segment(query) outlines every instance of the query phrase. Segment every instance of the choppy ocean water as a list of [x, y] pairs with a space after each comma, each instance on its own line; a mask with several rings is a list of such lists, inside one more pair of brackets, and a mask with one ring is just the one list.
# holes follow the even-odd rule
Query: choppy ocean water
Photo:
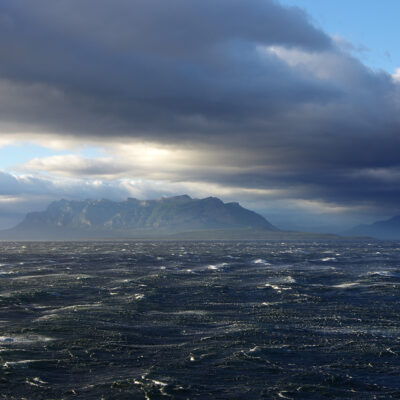
[[129, 242], [99, 243], [0, 243], [0, 399], [339, 399], [400, 399], [400, 243], [369, 242], [311, 242], [175, 243]]

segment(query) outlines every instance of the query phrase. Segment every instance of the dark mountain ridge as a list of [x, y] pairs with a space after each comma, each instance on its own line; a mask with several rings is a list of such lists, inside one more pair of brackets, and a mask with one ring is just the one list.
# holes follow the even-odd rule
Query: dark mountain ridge
[[72, 201], [64, 199], [51, 203], [45, 211], [29, 213], [22, 222], [12, 229], [1, 232], [0, 239], [4, 238], [29, 240], [98, 238], [135, 237], [148, 237], [181, 233], [187, 231], [247, 229], [266, 231], [279, 231], [259, 214], [244, 208], [237, 203], [225, 203], [215, 197], [210, 197], [202, 199], [193, 199], [187, 195], [183, 195], [155, 200], [140, 200], [133, 198], [118, 202], [105, 199], [97, 200], [89, 199], [82, 201]]
[[386, 240], [400, 240], [400, 215], [391, 218], [387, 220], [382, 221], [378, 221], [374, 223], [370, 224], [361, 224], [344, 233], [347, 235], [369, 236], [374, 238]]

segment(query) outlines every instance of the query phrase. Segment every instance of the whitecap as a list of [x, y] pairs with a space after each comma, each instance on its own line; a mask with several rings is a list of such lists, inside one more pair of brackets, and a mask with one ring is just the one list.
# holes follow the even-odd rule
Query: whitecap
[[195, 272], [191, 269], [185, 269], [184, 272], [190, 273], [194, 274]]
[[265, 287], [268, 287], [273, 289], [278, 292], [276, 293], [281, 293], [283, 291], [293, 290], [292, 289], [291, 287], [284, 287], [268, 283], [267, 284], [266, 282]]
[[281, 302], [262, 302], [261, 305], [264, 306], [272, 306], [274, 305], [281, 304]]
[[253, 264], [257, 264], [270, 265], [272, 265], [265, 260], [266, 259], [259, 258], [252, 261]]
[[34, 322], [38, 322], [43, 321], [55, 319], [59, 317], [59, 315], [55, 313], [50, 314], [44, 315], [33, 320]]
[[0, 336], [0, 345], [4, 345], [23, 344], [29, 344], [37, 342], [45, 342], [53, 340], [55, 340], [51, 338], [42, 336], [22, 337], [17, 337], [19, 336], [14, 337], [10, 336]]
[[29, 364], [30, 364], [36, 361], [34, 360], [20, 360], [22, 361], [17, 361], [11, 362], [11, 361], [3, 363], [3, 367], [8, 368], [28, 368]]
[[340, 288], [342, 289], [351, 288], [359, 285], [359, 283], [357, 282], [346, 282], [341, 284], [335, 285], [332, 286], [335, 288]]
[[274, 285], [269, 283], [267, 283], [263, 286], [268, 287], [269, 287], [275, 290], [279, 291], [281, 289], [278, 285]]
[[213, 264], [208, 265], [207, 269], [212, 270], [218, 270], [222, 269], [228, 265], [228, 263], [224, 262], [223, 263]]
[[160, 381], [156, 380], [152, 380], [152, 381], [155, 385], [164, 387], [168, 385], [167, 383]]
[[35, 377], [31, 379], [33, 380], [26, 379], [26, 383], [32, 386], [39, 387], [41, 387], [41, 385], [45, 385], [48, 383], [42, 380], [38, 377]]
[[181, 310], [183, 311], [178, 311], [170, 313], [170, 314], [183, 315], [197, 315], [201, 316], [209, 314], [207, 313], [209, 312], [202, 310]]
[[284, 280], [285, 282], [290, 283], [296, 283], [296, 280], [291, 276], [287, 276]]

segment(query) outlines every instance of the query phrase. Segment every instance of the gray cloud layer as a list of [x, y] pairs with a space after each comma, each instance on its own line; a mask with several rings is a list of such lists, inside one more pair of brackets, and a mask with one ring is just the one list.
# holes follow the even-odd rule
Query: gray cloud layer
[[[115, 0], [111, 2], [103, 0], [3, 0], [0, 5], [0, 51], [3, 56], [0, 66], [0, 128], [4, 132], [43, 132], [123, 141], [126, 137], [194, 147], [199, 144], [219, 150], [223, 159], [240, 151], [244, 156], [244, 165], [230, 159], [224, 171], [205, 169], [178, 171], [175, 179], [220, 183], [240, 187], [267, 189], [292, 188], [294, 197], [354, 205], [358, 203], [399, 213], [400, 88], [392, 77], [384, 72], [371, 71], [349, 54], [341, 50], [330, 37], [310, 23], [306, 14], [297, 8], [285, 8], [273, 0]], [[241, 173], [235, 167], [246, 166]], [[97, 166], [91, 165], [94, 176]]]
[[112, 5], [107, 1], [62, 1], [40, 0], [35, 3], [17, 0], [1, 2], [0, 51], [7, 55], [0, 67], [1, 77], [21, 85], [42, 103], [24, 107], [25, 114], [19, 112], [20, 97], [16, 99], [14, 107], [3, 112], [3, 120], [10, 116], [31, 124], [53, 130], [75, 133], [83, 128], [87, 134], [109, 134], [109, 132], [175, 139], [175, 134], [185, 139], [188, 134], [195, 135], [226, 133], [239, 124], [235, 131], [241, 135], [244, 128], [258, 129], [254, 119], [263, 119], [299, 102], [329, 99], [336, 94], [335, 90], [297, 75], [275, 57], [266, 60], [257, 53], [256, 45], [280, 45], [316, 51], [330, 48], [332, 44], [328, 37], [308, 24], [305, 15], [297, 9], [286, 10], [271, 1], [254, 0], [250, 3], [239, 0], [198, 1], [172, 0], [129, 1], [115, 0]]

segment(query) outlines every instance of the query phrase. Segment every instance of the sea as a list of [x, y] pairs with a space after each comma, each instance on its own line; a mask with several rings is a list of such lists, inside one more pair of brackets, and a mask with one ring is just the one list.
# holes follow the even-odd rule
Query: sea
[[349, 241], [249, 242], [7, 242], [0, 243], [0, 399], [108, 399], [400, 399], [400, 242]]

